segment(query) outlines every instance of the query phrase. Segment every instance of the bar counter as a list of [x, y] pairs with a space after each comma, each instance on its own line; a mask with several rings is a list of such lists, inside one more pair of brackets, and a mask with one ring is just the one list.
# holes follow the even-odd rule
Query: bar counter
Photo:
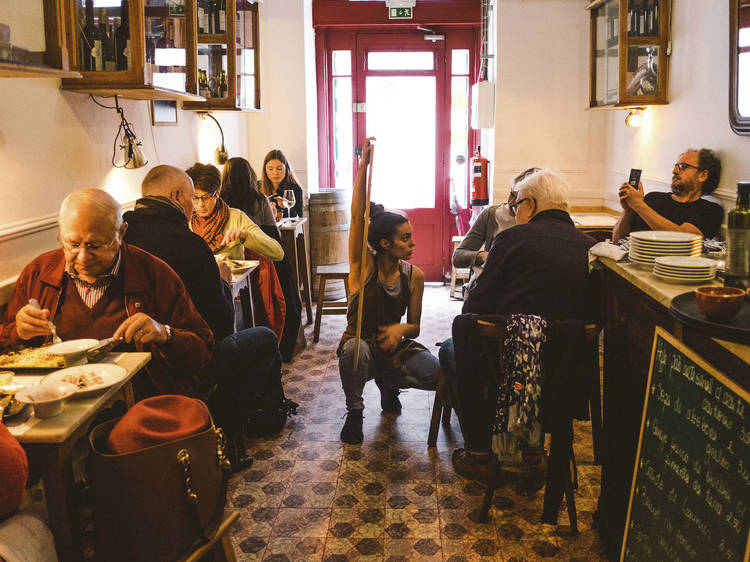
[[750, 346], [714, 338], [673, 318], [668, 311], [672, 298], [694, 289], [696, 285], [676, 285], [662, 282], [649, 271], [642, 270], [629, 263], [619, 263], [606, 258], [599, 258], [598, 267], [602, 274], [602, 322], [604, 329], [603, 438], [601, 491], [595, 520], [610, 558], [618, 560], [626, 516], [640, 427], [655, 327], [661, 326], [723, 373], [746, 389], [750, 388]]

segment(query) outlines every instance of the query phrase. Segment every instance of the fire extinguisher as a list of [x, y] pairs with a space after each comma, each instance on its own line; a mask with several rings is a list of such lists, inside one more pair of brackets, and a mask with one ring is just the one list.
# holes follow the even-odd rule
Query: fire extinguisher
[[471, 160], [471, 180], [472, 184], [471, 197], [471, 206], [484, 206], [489, 204], [488, 191], [488, 180], [489, 160], [480, 155], [481, 146], [478, 146]]

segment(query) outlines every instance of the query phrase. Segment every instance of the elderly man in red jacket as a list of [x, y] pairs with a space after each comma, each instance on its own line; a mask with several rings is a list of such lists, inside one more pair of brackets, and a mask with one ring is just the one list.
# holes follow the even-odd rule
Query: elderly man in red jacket
[[0, 328], [0, 347], [18, 344], [38, 345], [51, 334], [51, 322], [62, 339], [115, 337], [122, 340], [121, 349], [152, 352], [152, 360], [147, 367], [148, 376], [136, 381], [136, 393], [140, 396], [169, 393], [195, 395], [197, 375], [210, 359], [214, 344], [212, 332], [196, 310], [180, 278], [166, 263], [148, 253], [121, 241], [128, 224], [123, 223], [120, 205], [106, 192], [96, 189], [82, 189], [70, 193], [61, 204], [59, 223], [62, 248], [43, 254], [28, 264], [19, 277]]

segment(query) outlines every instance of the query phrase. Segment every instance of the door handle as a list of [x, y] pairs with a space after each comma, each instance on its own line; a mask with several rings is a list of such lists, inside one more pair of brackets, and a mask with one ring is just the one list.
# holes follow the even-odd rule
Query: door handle
[[357, 157], [361, 157], [362, 155], [362, 145], [357, 145], [355, 148], [354, 152]]

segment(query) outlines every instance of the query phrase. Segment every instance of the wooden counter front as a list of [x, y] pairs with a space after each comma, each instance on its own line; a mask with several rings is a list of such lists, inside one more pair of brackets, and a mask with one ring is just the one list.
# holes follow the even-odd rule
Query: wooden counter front
[[693, 289], [693, 285], [674, 285], [661, 282], [652, 273], [638, 269], [632, 264], [619, 263], [600, 257], [602, 273], [602, 307], [604, 331], [603, 440], [601, 491], [596, 516], [596, 523], [611, 559], [619, 558], [635, 459], [655, 327], [661, 326], [697, 353], [710, 364], [746, 389], [750, 389], [750, 346], [717, 339], [684, 325], [672, 317], [668, 311], [672, 298]]

